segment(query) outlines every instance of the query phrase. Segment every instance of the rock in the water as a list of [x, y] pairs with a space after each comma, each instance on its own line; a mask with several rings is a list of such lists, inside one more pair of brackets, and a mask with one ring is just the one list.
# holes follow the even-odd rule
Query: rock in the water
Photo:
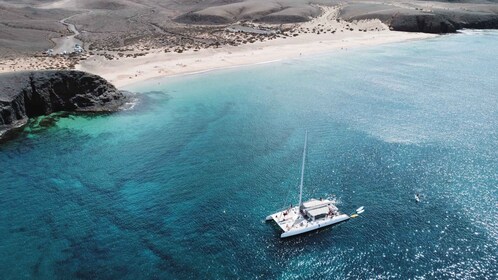
[[101, 77], [80, 71], [34, 71], [3, 74], [0, 75], [0, 136], [9, 129], [27, 122], [27, 118], [50, 114], [59, 111], [78, 112], [84, 111], [91, 112], [105, 112], [116, 111], [125, 103], [126, 97], [111, 84]]

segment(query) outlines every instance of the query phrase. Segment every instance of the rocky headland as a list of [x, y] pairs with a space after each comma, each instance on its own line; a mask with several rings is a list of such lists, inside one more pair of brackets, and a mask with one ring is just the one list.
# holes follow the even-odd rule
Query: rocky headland
[[61, 111], [74, 112], [110, 112], [115, 111], [125, 104], [127, 99], [123, 92], [117, 89], [111, 84], [101, 77], [81, 71], [27, 71], [0, 75], [0, 137], [13, 128], [21, 126], [26, 123], [29, 118], [45, 115]]
[[388, 3], [377, 1], [341, 1], [336, 3], [323, 1], [312, 1], [308, 2], [294, 1], [272, 1], [248, 0], [240, 2], [210, 7], [186, 13], [176, 18], [177, 22], [192, 24], [222, 25], [243, 21], [250, 21], [271, 24], [280, 24], [306, 22], [320, 15], [319, 5], [340, 7], [340, 18], [349, 22], [363, 20], [379, 19], [395, 31], [433, 33], [437, 34], [446, 33], [452, 33], [464, 28], [483, 29], [498, 29], [498, 5], [492, 1], [455, 1], [441, 1], [437, 2], [427, 1], [393, 1]]
[[353, 21], [374, 19], [378, 19], [390, 27], [390, 29], [396, 31], [415, 32], [432, 33], [436, 34], [453, 33], [465, 28], [472, 29], [498, 29], [498, 5], [486, 3], [461, 3], [457, 4], [451, 3], [426, 2], [426, 3], [415, 2], [410, 4], [398, 4], [398, 5], [378, 3], [355, 3], [345, 4], [340, 13], [341, 18], [348, 21]]

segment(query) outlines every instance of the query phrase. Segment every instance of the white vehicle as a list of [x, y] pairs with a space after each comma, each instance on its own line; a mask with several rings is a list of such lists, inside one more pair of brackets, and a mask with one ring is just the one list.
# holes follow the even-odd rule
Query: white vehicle
[[270, 215], [266, 217], [266, 221], [275, 221], [283, 231], [280, 238], [284, 238], [308, 232], [322, 228], [348, 220], [350, 216], [340, 213], [338, 209], [335, 205], [335, 201], [327, 199], [312, 199], [302, 203], [302, 197], [305, 163], [307, 140], [307, 133], [306, 131], [302, 164], [300, 186], [299, 204], [294, 207], [291, 206], [287, 209]]

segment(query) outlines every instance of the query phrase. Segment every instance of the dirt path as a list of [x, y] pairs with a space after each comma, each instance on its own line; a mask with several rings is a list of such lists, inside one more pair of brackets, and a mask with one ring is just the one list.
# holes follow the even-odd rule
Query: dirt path
[[53, 48], [54, 52], [54, 54], [58, 54], [66, 52], [66, 53], [70, 53], [74, 51], [74, 47], [77, 43], [78, 44], [82, 47], [83, 42], [75, 37], [81, 33], [76, 29], [75, 25], [71, 24], [65, 21], [77, 15], [73, 15], [71, 16], [60, 20], [60, 23], [66, 26], [68, 30], [72, 32], [73, 34], [68, 36], [57, 38], [52, 38], [51, 40], [55, 43], [55, 47]]

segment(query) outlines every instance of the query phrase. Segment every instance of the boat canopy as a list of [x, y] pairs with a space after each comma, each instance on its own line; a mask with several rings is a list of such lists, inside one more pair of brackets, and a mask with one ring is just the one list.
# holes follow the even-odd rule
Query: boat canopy
[[307, 215], [310, 217], [315, 217], [323, 215], [327, 215], [330, 211], [329, 207], [325, 206], [325, 207], [316, 208], [311, 210], [306, 211]]
[[332, 204], [333, 202], [330, 200], [326, 199], [320, 200], [312, 199], [303, 203], [303, 208], [306, 209], [311, 209], [324, 207]]
[[299, 189], [299, 202], [297, 206], [281, 211], [270, 215], [266, 217], [266, 221], [274, 220], [283, 231], [281, 235], [282, 238], [293, 236], [314, 230], [350, 219], [348, 215], [339, 213], [338, 208], [334, 205], [336, 201], [327, 199], [311, 199], [305, 202], [302, 201], [305, 165], [306, 159], [307, 136], [307, 132], [306, 130], [303, 152], [303, 156], [301, 170], [301, 175]]

